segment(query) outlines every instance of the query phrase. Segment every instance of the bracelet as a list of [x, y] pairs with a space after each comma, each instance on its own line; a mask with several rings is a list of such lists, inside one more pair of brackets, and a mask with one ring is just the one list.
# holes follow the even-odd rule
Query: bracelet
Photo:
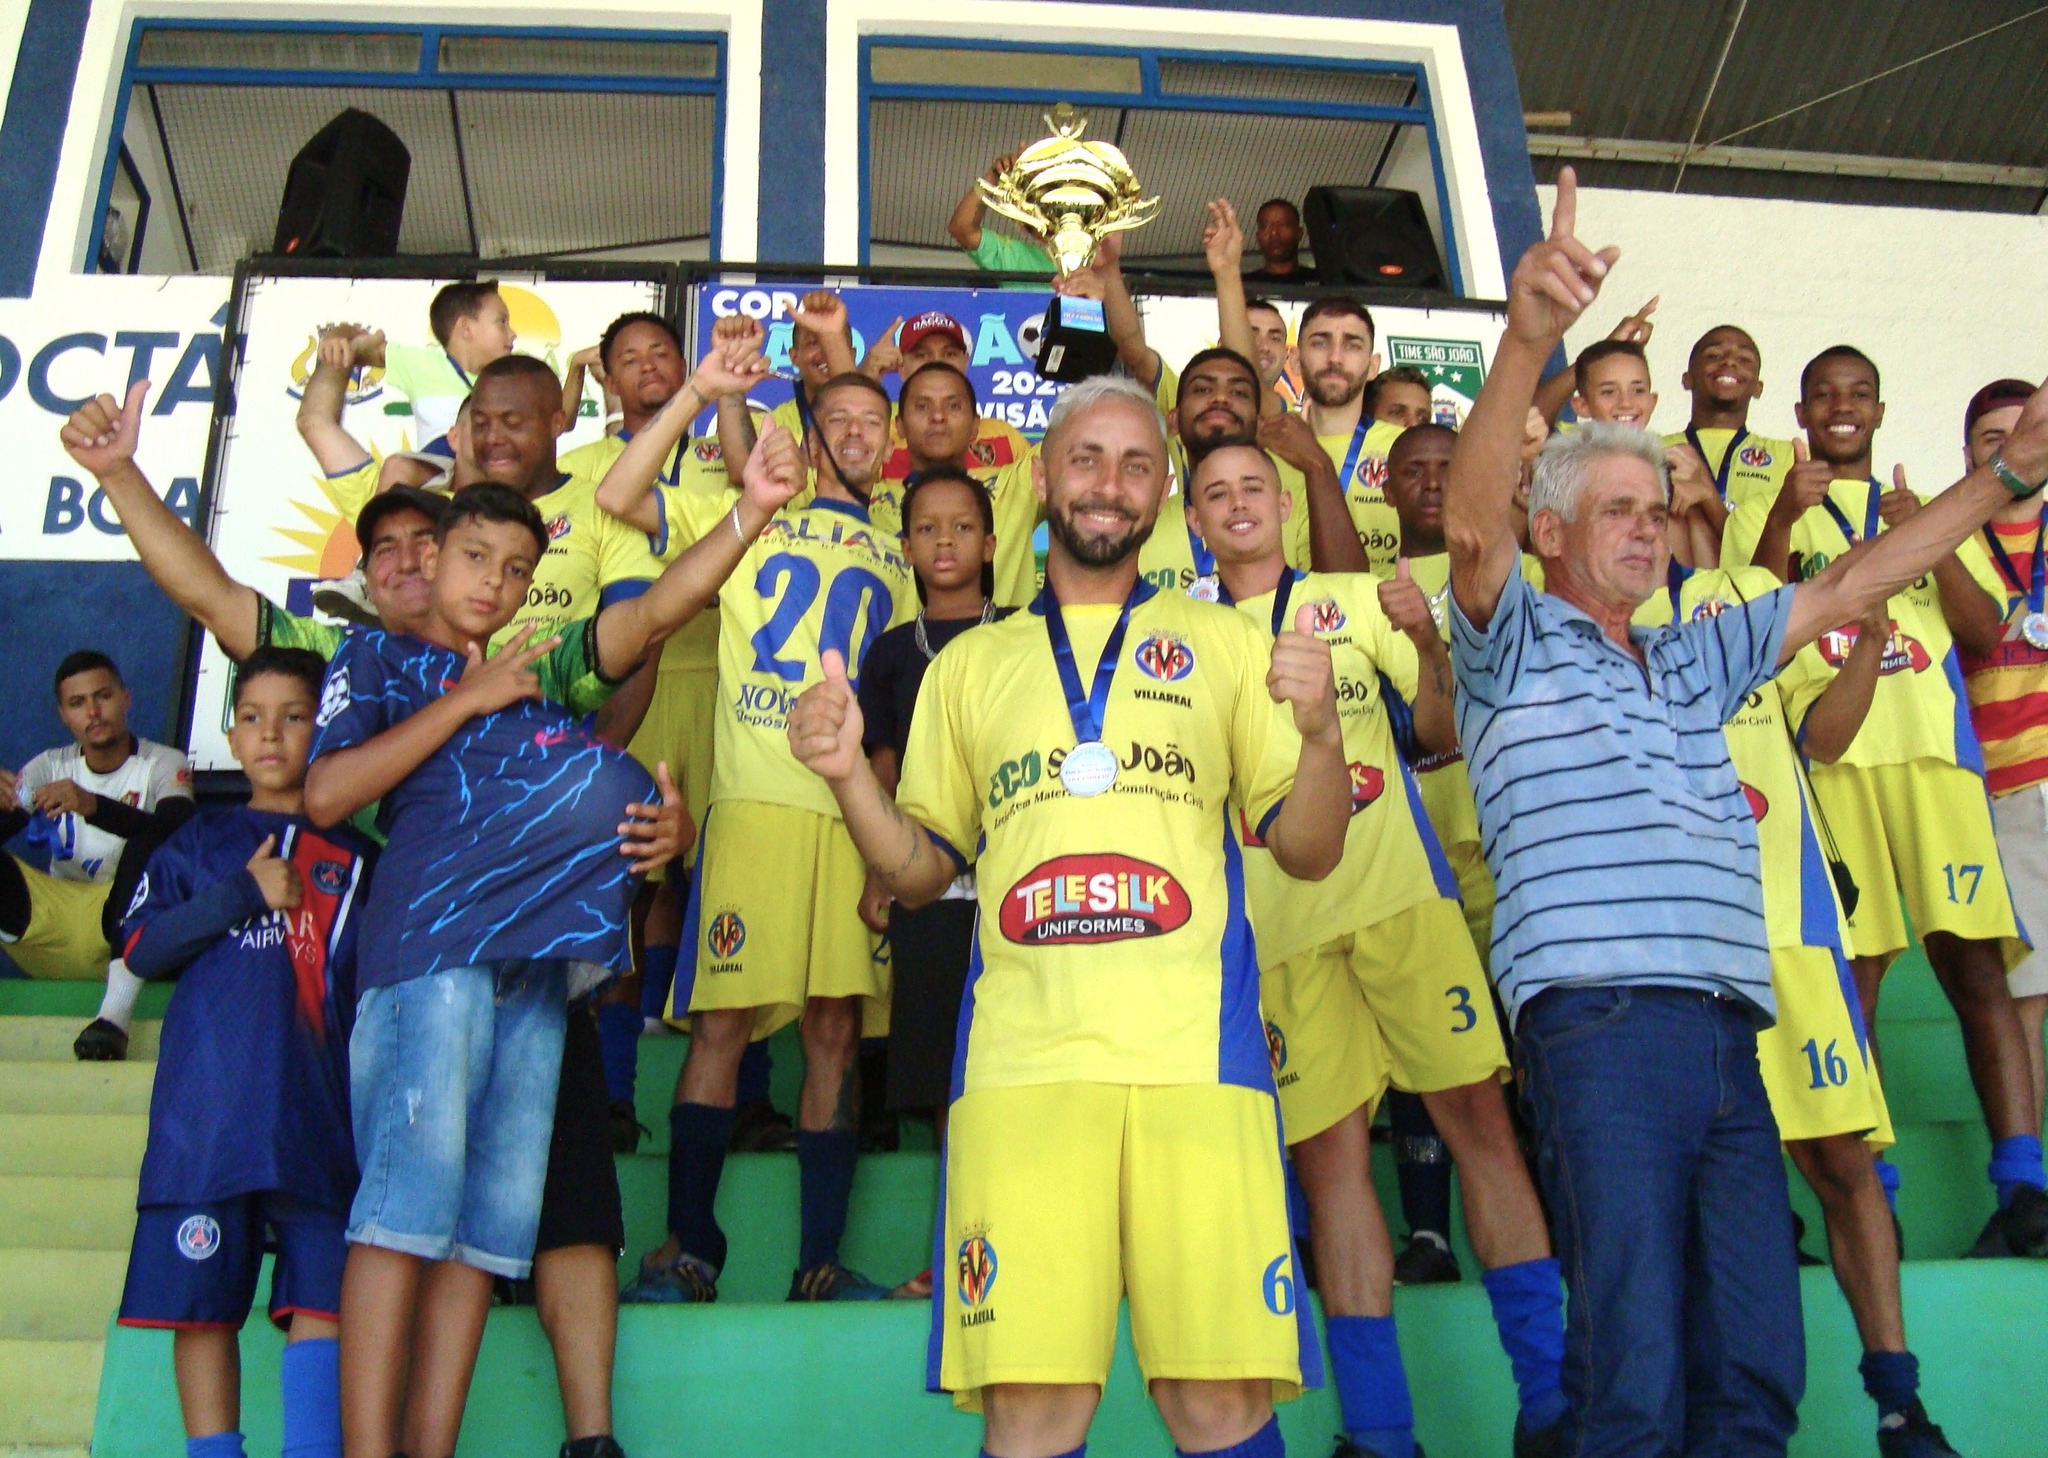
[[744, 547], [748, 545], [748, 539], [744, 533], [741, 524], [739, 507], [736, 503], [733, 509], [730, 518], [734, 534], [739, 543]]
[[2047, 482], [2028, 483], [2008, 466], [2001, 451], [1994, 454], [1988, 464], [1999, 481], [2017, 498], [2024, 498], [2039, 492]]

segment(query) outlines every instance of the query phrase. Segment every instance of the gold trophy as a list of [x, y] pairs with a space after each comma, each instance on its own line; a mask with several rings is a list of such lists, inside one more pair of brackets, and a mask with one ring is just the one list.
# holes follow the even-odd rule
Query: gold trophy
[[1063, 278], [1079, 272], [1093, 263], [1100, 239], [1108, 234], [1138, 228], [1154, 220], [1161, 199], [1144, 197], [1130, 164], [1119, 148], [1107, 142], [1081, 140], [1088, 121], [1068, 103], [1060, 102], [1045, 118], [1053, 134], [1028, 146], [994, 182], [980, 178], [976, 184], [987, 206], [1022, 225], [1045, 247]]

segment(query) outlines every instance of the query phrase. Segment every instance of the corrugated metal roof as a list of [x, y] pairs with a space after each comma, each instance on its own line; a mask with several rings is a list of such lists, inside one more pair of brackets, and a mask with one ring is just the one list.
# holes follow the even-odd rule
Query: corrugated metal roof
[[[1627, 6], [1586, 0], [1504, 0], [1525, 111], [1572, 111], [1571, 136], [1708, 144], [2042, 168], [2048, 164], [2048, 7], [2036, 0], [1753, 0], [1640, 0]], [[1765, 196], [2025, 212], [2041, 209], [2045, 190], [1688, 166], [1680, 189], [1688, 193]], [[1582, 180], [1595, 185], [1670, 189], [1678, 168], [1596, 159], [1576, 164]], [[1554, 177], [1559, 160], [1534, 158], [1539, 179]], [[1713, 75], [1725, 45], [1728, 52], [1717, 83]]]

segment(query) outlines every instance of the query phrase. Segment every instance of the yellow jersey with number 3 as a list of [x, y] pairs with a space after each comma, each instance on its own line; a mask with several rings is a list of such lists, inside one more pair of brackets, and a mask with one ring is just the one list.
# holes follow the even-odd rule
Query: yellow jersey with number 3
[[1307, 574], [1293, 581], [1282, 604], [1276, 591], [1235, 604], [1270, 644], [1280, 629], [1292, 629], [1302, 606], [1313, 610], [1315, 636], [1330, 645], [1350, 786], [1350, 815], [1343, 858], [1338, 868], [1322, 881], [1299, 881], [1282, 872], [1250, 823], [1239, 819], [1236, 827], [1245, 852], [1247, 890], [1261, 968], [1270, 968], [1343, 935], [1376, 924], [1425, 900], [1458, 897], [1457, 882], [1429, 823], [1417, 785], [1397, 750], [1386, 692], [1389, 687], [1408, 703], [1415, 697], [1418, 660], [1413, 644], [1386, 618], [1377, 598], [1378, 581], [1367, 574]]
[[918, 607], [912, 576], [894, 535], [876, 530], [861, 507], [835, 498], [819, 497], [773, 517], [720, 589], [718, 699], [711, 804], [734, 799], [791, 806], [838, 818], [838, 805], [823, 781], [795, 759], [787, 741], [787, 715], [800, 693], [823, 678], [819, 657], [827, 647], [840, 651], [853, 682], [872, 642], [887, 628], [915, 617]]
[[[1271, 651], [1264, 633], [1233, 610], [1146, 587], [1130, 616], [1103, 712], [1102, 737], [1117, 765], [1114, 781], [1096, 794], [1071, 794], [1060, 775], [1077, 735], [1056, 667], [1046, 615], [1034, 608], [964, 634], [939, 654], [924, 679], [897, 803], [976, 871], [980, 916], [955, 1065], [954, 1091], [1060, 1082], [1124, 1084], [1234, 1083], [1272, 1092], [1271, 1066], [1258, 1000], [1258, 971], [1244, 901], [1244, 868], [1232, 827], [1240, 813], [1258, 830], [1269, 826], [1291, 786], [1300, 746], [1290, 713], [1265, 688]], [[1119, 616], [1120, 604], [1074, 606], [1062, 614], [1084, 695]]]

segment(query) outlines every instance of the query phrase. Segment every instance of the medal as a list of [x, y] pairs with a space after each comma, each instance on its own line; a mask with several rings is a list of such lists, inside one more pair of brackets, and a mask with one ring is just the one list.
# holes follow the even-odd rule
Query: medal
[[[1745, 425], [1735, 428], [1714, 476], [1717, 492], [1724, 502], [1727, 500], [1729, 475], [1736, 457], [1736, 452], [1749, 434]], [[1704, 463], [1708, 457], [1695, 425], [1688, 424], [1684, 432], [1684, 437]]]
[[[2019, 622], [2019, 636], [2032, 648], [2040, 652], [2048, 652], [2048, 611], [2044, 611], [2044, 604], [2048, 604], [2048, 572], [2044, 572], [2044, 553], [2048, 546], [2048, 507], [2044, 507], [2037, 529], [2029, 577], [2022, 584], [2016, 567], [1991, 523], [1986, 523], [1982, 530], [1991, 555], [2009, 591], [2015, 594], [2023, 594], [2027, 611]], [[2008, 599], [2008, 613], [2017, 604]]]
[[1196, 600], [1213, 603], [1219, 601], [1221, 592], [1219, 578], [1214, 573], [1197, 576], [1187, 589], [1188, 596]]
[[1062, 786], [1071, 794], [1081, 798], [1091, 798], [1108, 790], [1115, 782], [1119, 767], [1114, 752], [1100, 740], [1093, 740], [1077, 744], [1063, 759], [1059, 773]]
[[2027, 614], [2022, 623], [2021, 632], [2022, 636], [2028, 644], [2037, 650], [2048, 652], [2048, 613], [2036, 611]]
[[1851, 547], [1876, 537], [1880, 528], [1880, 516], [1879, 505], [1883, 489], [1877, 479], [1873, 477], [1869, 479], [1865, 524], [1862, 536], [1858, 536], [1847, 516], [1831, 497], [1823, 496], [1821, 504], [1838, 527], [1846, 541]]

